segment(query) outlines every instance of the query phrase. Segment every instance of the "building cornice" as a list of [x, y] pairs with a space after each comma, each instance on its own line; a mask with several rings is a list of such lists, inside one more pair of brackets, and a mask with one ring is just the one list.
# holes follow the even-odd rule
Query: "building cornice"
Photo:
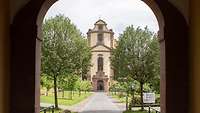
[[110, 50], [111, 50], [113, 49], [103, 44], [97, 44], [94, 46], [90, 48], [93, 49], [99, 46], [102, 46]]
[[86, 33], [88, 34], [93, 33], [110, 33], [114, 35], [114, 32], [109, 30], [108, 31], [102, 30], [90, 30]]
[[111, 50], [92, 50], [94, 51], [90, 51], [93, 52], [111, 52]]

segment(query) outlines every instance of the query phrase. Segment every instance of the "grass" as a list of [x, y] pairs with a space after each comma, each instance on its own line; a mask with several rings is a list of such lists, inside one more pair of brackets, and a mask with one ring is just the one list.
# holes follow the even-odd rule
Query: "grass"
[[[55, 110], [54, 113], [62, 113], [62, 110]], [[47, 113], [52, 113], [49, 111], [47, 111]], [[39, 113], [43, 113], [45, 112], [41, 112]]]
[[[87, 93], [82, 93], [80, 97], [78, 93], [79, 92], [74, 92], [73, 98], [71, 99], [68, 98], [72, 95], [71, 94], [69, 91], [65, 91], [65, 94], [63, 99], [61, 95], [63, 94], [60, 92], [58, 94], [58, 104], [60, 105], [71, 106], [76, 104], [82, 101], [92, 95], [93, 94], [89, 92]], [[47, 96], [40, 96], [40, 101], [41, 103], [45, 103], [54, 104], [54, 97], [52, 93], [48, 93], [50, 94]]]
[[[121, 97], [121, 98], [117, 95], [111, 95], [113, 99], [114, 98], [118, 100], [122, 103], [126, 103], [126, 97]], [[130, 101], [130, 97], [128, 100]]]
[[[112, 92], [109, 93], [110, 96], [112, 96], [112, 98], [114, 98], [120, 102], [122, 103], [126, 103], [126, 94], [124, 92], [121, 92], [121, 94], [119, 94], [119, 92], [117, 92], [117, 94], [116, 94]], [[132, 95], [129, 94], [128, 101], [130, 102], [132, 98]], [[135, 98], [139, 98], [140, 99], [140, 95], [136, 94], [134, 96], [135, 96]], [[156, 94], [156, 100], [157, 98], [160, 98], [160, 94]], [[121, 95], [121, 96], [120, 96]]]
[[[120, 102], [122, 103], [126, 103], [126, 95], [125, 97], [126, 94], [123, 95], [125, 96], [120, 96], [122, 97], [118, 96], [118, 94], [111, 93], [109, 94], [113, 97], [111, 98], [114, 98]], [[131, 96], [129, 96], [128, 99], [129, 103], [131, 100]]]
[[142, 110], [133, 111], [127, 110], [129, 111], [125, 111], [122, 113], [149, 113], [146, 111], [140, 111]]

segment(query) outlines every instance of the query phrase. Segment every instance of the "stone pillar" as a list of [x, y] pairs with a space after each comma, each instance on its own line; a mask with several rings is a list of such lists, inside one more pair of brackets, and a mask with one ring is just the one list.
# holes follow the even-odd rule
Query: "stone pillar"
[[98, 79], [92, 78], [92, 83], [93, 91], [97, 91], [97, 80]]

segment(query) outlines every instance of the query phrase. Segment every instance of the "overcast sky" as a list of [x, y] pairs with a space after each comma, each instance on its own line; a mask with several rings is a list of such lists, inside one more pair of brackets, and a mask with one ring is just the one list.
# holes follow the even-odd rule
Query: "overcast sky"
[[104, 20], [108, 24], [108, 28], [113, 30], [115, 33], [116, 38], [121, 33], [122, 33], [125, 28], [126, 27], [132, 24], [136, 27], [139, 26], [143, 27], [148, 26], [151, 31], [156, 32], [158, 31], [159, 27], [155, 16], [151, 10], [146, 4], [139, 0], [60, 0], [54, 4], [49, 10], [47, 13], [45, 18], [54, 17], [54, 16], [59, 14], [63, 14], [67, 17], [69, 17], [72, 21], [83, 34], [86, 34], [89, 28], [93, 28], [94, 23], [100, 18]]

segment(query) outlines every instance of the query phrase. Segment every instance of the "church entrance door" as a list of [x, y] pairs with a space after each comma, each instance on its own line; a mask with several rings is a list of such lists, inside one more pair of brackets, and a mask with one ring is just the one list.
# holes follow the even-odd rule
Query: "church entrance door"
[[102, 80], [98, 80], [97, 83], [97, 91], [104, 91], [104, 81]]

